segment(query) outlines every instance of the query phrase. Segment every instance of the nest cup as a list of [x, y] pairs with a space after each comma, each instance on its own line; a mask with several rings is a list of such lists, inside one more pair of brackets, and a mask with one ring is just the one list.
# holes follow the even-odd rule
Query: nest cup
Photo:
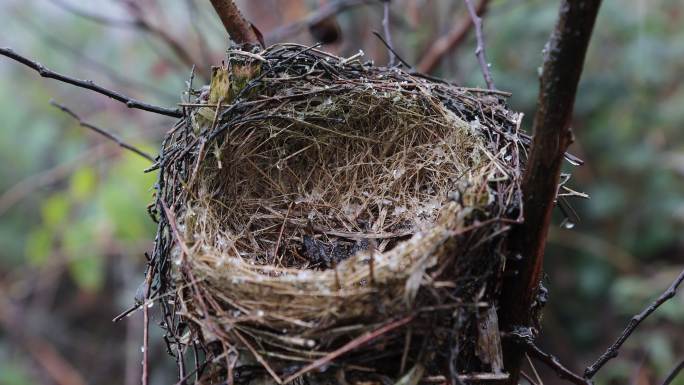
[[375, 67], [359, 55], [343, 58], [312, 48], [287, 43], [263, 49], [228, 51], [227, 65], [215, 68], [210, 86], [196, 93], [190, 85], [185, 117], [167, 134], [157, 166], [160, 170], [156, 208], [159, 225], [153, 261], [153, 293], [166, 293], [161, 306], [171, 352], [181, 352], [194, 345], [215, 369], [202, 371], [205, 382], [279, 383], [306, 380], [312, 383], [368, 381], [406, 381], [413, 378], [445, 378], [467, 372], [502, 374], [495, 302], [504, 260], [502, 246], [508, 224], [520, 216], [520, 143], [516, 133], [522, 116], [507, 110], [502, 93], [460, 87], [398, 69]]

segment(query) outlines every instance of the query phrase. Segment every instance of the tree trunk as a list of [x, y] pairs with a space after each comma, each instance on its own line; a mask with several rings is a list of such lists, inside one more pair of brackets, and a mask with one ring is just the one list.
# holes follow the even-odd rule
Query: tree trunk
[[[511, 260], [507, 261], [506, 271], [500, 304], [500, 319], [502, 323], [502, 331], [509, 332], [519, 327], [531, 327], [535, 316], [534, 305], [538, 292], [542, 269], [545, 243], [556, 197], [564, 153], [573, 141], [573, 135], [570, 125], [576, 91], [582, 70], [585, 56], [601, 0], [563, 0], [560, 5], [559, 16], [554, 30], [544, 50], [544, 60], [536, 113], [533, 125], [534, 138], [523, 181], [524, 222], [515, 228], [510, 236]], [[517, 384], [524, 348], [509, 339], [504, 345], [505, 368], [511, 375], [509, 384]]]

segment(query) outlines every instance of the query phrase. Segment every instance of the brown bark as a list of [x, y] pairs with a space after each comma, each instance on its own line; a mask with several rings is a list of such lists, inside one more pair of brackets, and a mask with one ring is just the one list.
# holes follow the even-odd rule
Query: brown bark
[[233, 0], [210, 0], [216, 12], [220, 18], [226, 30], [233, 41], [239, 44], [251, 43], [252, 44], [258, 44], [259, 40], [252, 26], [243, 16]]
[[[601, 0], [563, 0], [560, 5], [558, 20], [544, 51], [544, 61], [533, 131], [534, 137], [522, 185], [523, 195], [524, 221], [511, 232], [511, 254], [517, 257], [507, 261], [505, 278], [500, 303], [500, 317], [503, 331], [510, 331], [517, 327], [529, 327], [533, 325], [534, 312], [532, 308], [537, 295], [542, 269], [545, 244], [557, 190], [564, 153], [573, 140], [573, 134], [570, 126], [575, 97], [587, 49]], [[517, 384], [524, 347], [509, 339], [504, 345], [504, 357], [506, 369], [511, 375], [509, 384]]]

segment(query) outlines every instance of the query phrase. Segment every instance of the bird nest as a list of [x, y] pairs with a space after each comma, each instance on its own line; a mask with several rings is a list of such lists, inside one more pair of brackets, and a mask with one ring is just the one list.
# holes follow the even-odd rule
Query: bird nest
[[297, 380], [312, 383], [338, 383], [364, 381], [413, 383], [474, 373], [502, 377], [495, 301], [505, 258], [501, 250], [508, 224], [520, 216], [520, 143], [517, 132], [521, 116], [507, 109], [503, 93], [463, 88], [395, 68], [381, 68], [361, 61], [361, 54], [344, 59], [311, 47], [287, 44], [260, 50], [230, 50], [226, 64], [213, 70], [211, 86], [195, 91], [190, 84], [184, 116], [166, 136], [157, 165], [159, 176], [156, 201], [151, 210], [160, 223], [152, 263], [152, 297], [162, 298], [162, 322], [171, 353], [179, 357], [189, 348], [196, 349], [198, 365], [192, 372], [181, 364], [181, 376], [196, 373], [202, 383], [287, 383]]

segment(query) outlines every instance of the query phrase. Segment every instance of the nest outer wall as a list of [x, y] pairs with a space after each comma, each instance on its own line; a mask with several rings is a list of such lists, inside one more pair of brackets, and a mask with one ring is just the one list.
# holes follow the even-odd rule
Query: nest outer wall
[[210, 88], [195, 93], [190, 83], [184, 118], [166, 135], [158, 161], [159, 179], [153, 213], [159, 224], [151, 266], [154, 277], [151, 296], [161, 296], [162, 321], [170, 351], [177, 356], [192, 347], [215, 366], [203, 374], [208, 383], [231, 379], [245, 384], [260, 378], [279, 383], [299, 379], [323, 383], [341, 375], [351, 378], [409, 381], [417, 375], [448, 378], [465, 372], [501, 373], [498, 327], [493, 331], [497, 293], [505, 258], [502, 246], [509, 224], [520, 217], [520, 175], [523, 149], [517, 133], [522, 115], [509, 111], [500, 93], [459, 87], [398, 69], [377, 67], [361, 61], [359, 55], [344, 59], [311, 47], [283, 43], [263, 50], [228, 50], [228, 65], [214, 69]]

